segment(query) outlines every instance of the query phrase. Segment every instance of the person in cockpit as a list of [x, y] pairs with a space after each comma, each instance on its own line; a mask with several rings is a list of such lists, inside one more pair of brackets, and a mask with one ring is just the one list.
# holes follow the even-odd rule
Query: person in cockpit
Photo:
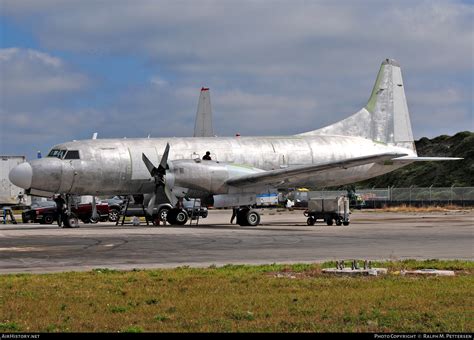
[[210, 151], [205, 152], [207, 153], [201, 158], [204, 160], [212, 160], [211, 156], [210, 155]]

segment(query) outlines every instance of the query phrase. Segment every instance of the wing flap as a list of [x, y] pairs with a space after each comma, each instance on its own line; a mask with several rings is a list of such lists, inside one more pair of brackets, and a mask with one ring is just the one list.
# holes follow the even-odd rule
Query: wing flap
[[372, 163], [388, 161], [398, 157], [404, 156], [407, 154], [393, 153], [385, 153], [373, 155], [353, 158], [337, 161], [293, 167], [268, 171], [246, 175], [228, 179], [226, 183], [231, 186], [242, 187], [249, 186], [257, 184], [262, 185], [273, 185], [284, 182], [286, 180], [290, 177], [309, 175], [315, 175], [316, 173], [333, 169], [340, 168], [346, 169], [348, 168]]

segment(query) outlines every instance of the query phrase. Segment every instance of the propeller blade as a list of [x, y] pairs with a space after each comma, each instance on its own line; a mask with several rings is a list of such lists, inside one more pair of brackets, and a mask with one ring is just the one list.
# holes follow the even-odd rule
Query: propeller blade
[[148, 170], [153, 177], [157, 175], [155, 174], [158, 174], [158, 170], [153, 164], [147, 157], [143, 152], [142, 154], [142, 159], [146, 166]]
[[158, 168], [152, 163], [144, 153], [142, 153], [142, 159], [146, 166], [149, 172], [155, 179], [155, 189], [153, 195], [150, 200], [148, 204], [147, 209], [148, 214], [152, 215], [155, 207], [156, 199], [158, 195], [160, 189], [158, 188], [163, 187], [164, 192], [170, 203], [174, 206], [177, 202], [175, 195], [173, 195], [170, 188], [166, 184], [166, 171], [168, 167], [168, 159], [170, 147], [168, 142], [159, 165]]
[[159, 173], [164, 175], [166, 171], [167, 167], [168, 158], [170, 147], [169, 143], [167, 143], [164, 154], [163, 155], [160, 164], [158, 168]]

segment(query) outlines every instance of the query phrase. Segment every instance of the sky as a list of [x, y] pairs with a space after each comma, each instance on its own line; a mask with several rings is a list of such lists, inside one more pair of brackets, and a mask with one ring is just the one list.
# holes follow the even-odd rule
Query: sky
[[215, 132], [218, 136], [287, 135], [313, 130], [343, 119], [366, 105], [381, 63], [384, 58], [395, 58], [401, 65], [407, 99], [415, 138], [452, 135], [460, 131], [473, 130], [474, 26], [474, 1], [428, 1], [342, 0], [334, 1], [274, 0], [257, 1], [235, 0], [164, 1], [94, 0], [0, 0], [0, 155], [26, 155], [28, 159], [35, 158], [38, 150], [45, 154], [55, 144], [72, 140], [88, 139], [97, 131], [100, 138], [192, 136], [200, 88], [210, 86]]

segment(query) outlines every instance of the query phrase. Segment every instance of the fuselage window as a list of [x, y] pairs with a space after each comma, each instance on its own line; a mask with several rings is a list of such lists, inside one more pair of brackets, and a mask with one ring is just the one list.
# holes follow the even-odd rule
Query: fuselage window
[[64, 158], [65, 159], [80, 159], [79, 155], [79, 151], [77, 150], [68, 150]]
[[66, 150], [62, 150], [54, 149], [52, 150], [51, 150], [47, 157], [55, 157], [61, 159], [63, 158], [66, 152]]

